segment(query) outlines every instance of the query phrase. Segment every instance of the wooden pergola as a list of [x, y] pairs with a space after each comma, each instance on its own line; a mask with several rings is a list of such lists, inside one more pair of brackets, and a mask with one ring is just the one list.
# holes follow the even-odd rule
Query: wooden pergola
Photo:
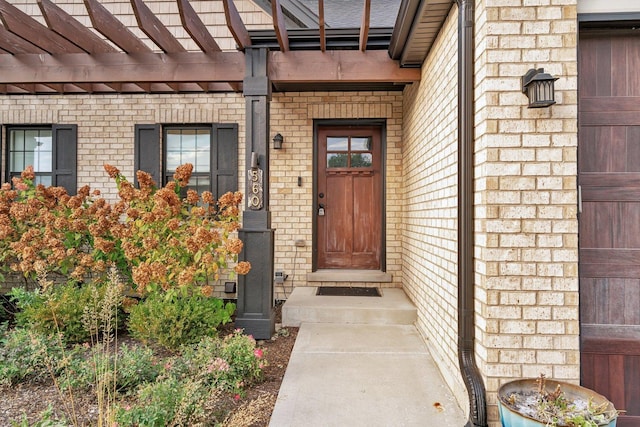
[[[227, 26], [237, 44], [237, 51], [222, 50], [188, 0], [176, 0], [183, 28], [198, 47], [198, 51], [188, 51], [142, 0], [130, 0], [138, 26], [159, 49], [152, 49], [96, 0], [83, 0], [93, 28], [87, 27], [50, 0], [36, 0], [47, 25], [42, 24], [5, 0], [0, 1], [0, 94], [136, 93], [242, 92], [246, 66], [245, 49], [265, 43], [264, 30], [259, 38], [247, 29], [232, 0], [222, 0]], [[420, 70], [416, 68], [402, 68], [399, 61], [390, 57], [389, 42], [391, 28], [384, 43], [373, 43], [374, 37], [381, 32], [369, 28], [370, 0], [363, 0], [361, 26], [342, 37], [351, 37], [351, 48], [332, 48], [323, 17], [323, 1], [319, 0], [319, 25], [317, 29], [304, 29], [305, 34], [312, 34], [313, 43], [296, 45], [299, 31], [295, 29], [287, 30], [279, 0], [271, 0], [273, 29], [266, 38], [270, 40], [267, 76], [275, 91], [294, 90], [397, 89], [420, 79]], [[441, 4], [449, 8], [452, 1], [443, 0]]]

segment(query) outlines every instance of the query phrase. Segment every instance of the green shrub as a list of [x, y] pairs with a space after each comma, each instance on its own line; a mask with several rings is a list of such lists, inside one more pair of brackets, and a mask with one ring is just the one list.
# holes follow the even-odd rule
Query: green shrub
[[157, 362], [152, 349], [144, 346], [134, 346], [130, 347], [125, 344], [121, 345], [118, 356], [104, 349], [104, 344], [98, 344], [86, 352], [83, 357], [74, 358], [60, 376], [60, 383], [63, 388], [82, 389], [89, 389], [96, 386], [99, 381], [104, 382], [100, 384], [107, 390], [115, 390], [122, 393], [126, 393], [136, 389], [139, 385], [154, 382], [163, 368]]
[[176, 349], [183, 345], [196, 343], [206, 336], [214, 336], [219, 325], [229, 322], [235, 309], [235, 304], [226, 302], [218, 298], [208, 297], [202, 294], [199, 287], [182, 287], [178, 289], [171, 289], [164, 293], [152, 293], [139, 303], [131, 308], [128, 321], [128, 329], [132, 336], [145, 342], [153, 341], [167, 348]]
[[110, 323], [115, 325], [117, 320], [116, 311], [111, 314], [112, 319], [91, 319], [97, 324], [88, 326], [84, 315], [86, 311], [100, 312], [106, 288], [103, 283], [82, 285], [66, 284], [58, 286], [50, 286], [44, 290], [37, 289], [32, 292], [21, 288], [13, 288], [10, 295], [19, 309], [15, 316], [17, 326], [30, 328], [41, 333], [48, 334], [62, 333], [68, 343], [84, 342], [90, 339], [94, 328], [101, 329], [101, 323]]
[[138, 426], [157, 427], [187, 425], [192, 425], [204, 416], [204, 404], [209, 394], [209, 389], [200, 382], [189, 380], [181, 381], [175, 378], [170, 377], [139, 388], [138, 399], [139, 404], [121, 407], [116, 411], [116, 420], [120, 426]]
[[[257, 348], [255, 340], [238, 330], [223, 339], [216, 337], [205, 337], [196, 345], [182, 347], [180, 354], [169, 359], [164, 365], [164, 371], [155, 383], [139, 387], [137, 403], [130, 406], [122, 406], [117, 410], [116, 421], [123, 426], [172, 426], [193, 425], [202, 421], [205, 414], [205, 404], [211, 396], [228, 392], [241, 396], [245, 387], [261, 378], [263, 365], [262, 350]], [[213, 415], [209, 413], [207, 421], [211, 422]]]
[[55, 336], [49, 336], [22, 328], [18, 328], [8, 331], [5, 325], [0, 332], [0, 385], [12, 385], [26, 381], [39, 382], [47, 380], [61, 371], [68, 360], [65, 356], [64, 343]]
[[242, 395], [245, 387], [259, 380], [262, 376], [262, 369], [265, 363], [262, 359], [262, 350], [256, 347], [256, 341], [249, 336], [243, 335], [239, 329], [232, 334], [222, 339], [215, 337], [205, 337], [196, 345], [183, 347], [179, 356], [172, 357], [165, 365], [167, 374], [182, 380], [190, 378], [196, 378], [211, 387], [235, 394]]

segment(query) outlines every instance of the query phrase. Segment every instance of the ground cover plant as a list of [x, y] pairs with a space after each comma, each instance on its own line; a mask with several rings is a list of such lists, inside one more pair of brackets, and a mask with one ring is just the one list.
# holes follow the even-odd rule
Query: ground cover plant
[[[201, 195], [187, 188], [192, 165], [179, 166], [172, 182], [158, 189], [147, 173], [137, 172], [137, 189], [113, 166], [104, 167], [115, 181], [120, 200], [112, 206], [87, 186], [70, 196], [62, 188], [34, 185], [35, 175], [31, 167], [0, 190], [0, 281], [8, 274], [19, 274], [35, 284], [28, 288], [14, 288], [9, 297], [18, 310], [11, 328], [5, 322], [0, 328], [0, 383], [5, 397], [17, 389], [35, 386], [49, 387], [48, 400], [58, 404], [16, 419], [15, 412], [2, 422], [18, 425], [217, 425], [229, 417], [229, 402], [241, 402], [248, 388], [260, 383], [267, 364], [264, 351], [251, 337], [230, 328], [235, 305], [212, 296], [213, 286], [222, 274], [246, 274], [251, 265], [237, 260], [243, 244], [237, 237], [240, 193], [227, 193], [217, 200], [207, 191]], [[80, 409], [88, 405], [93, 408], [89, 414]]]

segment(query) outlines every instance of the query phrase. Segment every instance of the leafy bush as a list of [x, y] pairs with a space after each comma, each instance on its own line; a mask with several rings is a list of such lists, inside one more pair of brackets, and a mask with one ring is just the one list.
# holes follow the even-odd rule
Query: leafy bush
[[[104, 381], [103, 387], [108, 390], [114, 390], [122, 393], [126, 393], [136, 389], [140, 385], [155, 381], [162, 369], [162, 365], [158, 363], [151, 348], [143, 346], [134, 346], [130, 347], [123, 343], [118, 354], [114, 354], [104, 350], [104, 346], [100, 343], [84, 353], [84, 357], [74, 358], [69, 365], [60, 375], [60, 383], [63, 388], [80, 389], [88, 389], [95, 386], [97, 381]], [[100, 378], [96, 379], [99, 374]]]
[[176, 349], [182, 345], [196, 343], [206, 336], [214, 336], [219, 325], [229, 322], [235, 309], [235, 303], [225, 303], [222, 299], [204, 296], [199, 287], [185, 287], [177, 289], [172, 289], [164, 293], [151, 293], [141, 302], [130, 309], [128, 324], [128, 328], [132, 336], [146, 342], [152, 341], [171, 349]]
[[12, 385], [22, 382], [32, 381], [37, 382], [45, 381], [60, 372], [69, 359], [65, 357], [64, 344], [58, 337], [46, 335], [22, 328], [16, 328], [8, 331], [5, 324], [0, 331], [0, 385]]
[[207, 385], [235, 394], [242, 394], [245, 387], [261, 379], [262, 375], [262, 369], [265, 363], [262, 359], [262, 350], [256, 347], [256, 343], [253, 338], [242, 334], [240, 330], [236, 331], [222, 339], [215, 337], [205, 337], [195, 346], [183, 347], [181, 354], [170, 361], [165, 367], [173, 376], [184, 379], [198, 377]]
[[256, 340], [237, 331], [221, 340], [219, 337], [205, 337], [196, 345], [182, 347], [180, 354], [169, 359], [164, 365], [164, 371], [155, 383], [146, 385], [140, 388], [138, 394], [138, 403], [131, 406], [121, 406], [117, 412], [116, 419], [120, 426], [170, 426], [193, 425], [203, 420], [204, 412], [204, 404], [211, 395], [227, 392], [242, 396], [244, 387], [261, 378], [263, 365], [262, 350], [256, 347]]
[[[109, 265], [114, 265], [138, 293], [162, 290], [193, 284], [209, 284], [210, 279], [217, 280], [221, 269], [227, 268], [229, 262], [236, 262], [243, 243], [231, 234], [239, 229], [239, 205], [243, 199], [241, 193], [227, 193], [215, 201], [211, 192], [198, 193], [193, 190], [186, 190], [193, 168], [190, 163], [177, 167], [173, 181], [158, 189], [148, 173], [138, 171], [137, 177], [140, 188], [136, 188], [113, 166], [105, 164], [105, 170], [116, 183], [120, 200], [112, 206], [87, 186], [80, 188], [77, 195], [69, 196], [62, 187], [47, 187], [34, 184], [35, 174], [31, 166], [13, 179], [13, 186], [7, 183], [0, 186], [0, 281], [3, 273], [14, 271], [32, 279], [40, 272], [74, 283], [103, 276]], [[246, 274], [251, 266], [246, 262], [238, 262], [234, 268], [235, 273]]]
[[120, 407], [116, 413], [116, 421], [123, 426], [142, 426], [155, 427], [191, 425], [197, 420], [203, 417], [203, 405], [209, 394], [209, 389], [199, 382], [190, 380], [180, 380], [170, 377], [142, 387], [138, 393], [138, 404], [131, 406]]
[[50, 286], [46, 289], [30, 291], [20, 288], [13, 288], [10, 294], [19, 309], [15, 316], [17, 325], [30, 328], [41, 333], [48, 334], [62, 333], [68, 343], [86, 342], [91, 336], [93, 327], [100, 328], [103, 322], [117, 322], [117, 317], [115, 312], [111, 314], [112, 319], [95, 319], [96, 324], [91, 326], [87, 325], [84, 313], [88, 310], [97, 311], [104, 303], [105, 294], [107, 287], [103, 284], [96, 285], [92, 284], [82, 285], [68, 283], [58, 286]]

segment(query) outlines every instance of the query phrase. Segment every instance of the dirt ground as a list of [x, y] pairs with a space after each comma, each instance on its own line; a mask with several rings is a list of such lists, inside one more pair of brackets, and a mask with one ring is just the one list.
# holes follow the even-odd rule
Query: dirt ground
[[[231, 396], [215, 396], [205, 405], [207, 412], [211, 414], [211, 424], [204, 422], [202, 426], [217, 425], [223, 419], [222, 425], [226, 427], [255, 427], [268, 425], [297, 334], [298, 328], [286, 328], [281, 330], [270, 340], [259, 341], [258, 346], [263, 349], [265, 358], [268, 364], [263, 370], [264, 377], [262, 382], [247, 389], [246, 396], [237, 401]], [[51, 406], [56, 414], [64, 414], [64, 407], [71, 399], [61, 397], [52, 382], [44, 384], [25, 384], [12, 388], [0, 389], [0, 426], [11, 426], [12, 422], [17, 423], [24, 417], [32, 423], [44, 411]], [[83, 395], [73, 395], [74, 407], [82, 425], [96, 425], [97, 405], [94, 397], [90, 392]], [[233, 330], [235, 326], [231, 323], [224, 326], [224, 330]]]

